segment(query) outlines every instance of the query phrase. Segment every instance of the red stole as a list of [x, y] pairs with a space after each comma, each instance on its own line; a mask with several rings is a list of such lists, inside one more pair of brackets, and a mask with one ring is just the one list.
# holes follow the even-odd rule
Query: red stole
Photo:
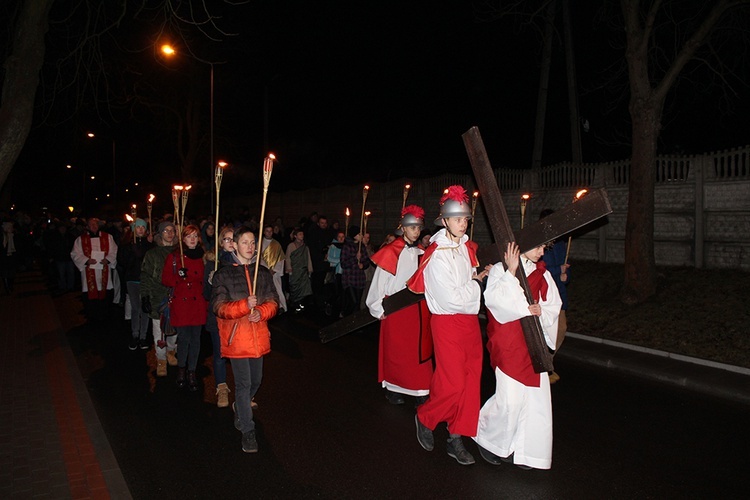
[[398, 259], [405, 246], [405, 240], [402, 238], [398, 238], [389, 244], [378, 250], [370, 259], [373, 262], [379, 267], [392, 275], [396, 274]]
[[[424, 271], [432, 255], [437, 248], [437, 243], [431, 243], [422, 256], [421, 262], [417, 270], [407, 282], [407, 288], [415, 293], [424, 294], [425, 289], [424, 282]], [[467, 248], [470, 261], [472, 267], [478, 267], [479, 265], [476, 254], [478, 246], [474, 241], [468, 240], [465, 244]]]
[[[85, 266], [85, 274], [88, 291], [88, 298], [94, 300], [98, 299], [102, 300], [106, 297], [106, 293], [108, 280], [109, 270], [108, 266], [104, 266], [102, 270], [102, 290], [98, 290], [98, 285], [96, 281], [95, 270], [90, 268], [90, 266]], [[81, 234], [81, 242], [84, 255], [90, 259], [92, 254], [91, 237], [88, 233]], [[106, 255], [109, 250], [109, 238], [105, 232], [104, 237], [100, 231], [99, 242], [100, 240], [100, 250]]]
[[[492, 316], [491, 312], [487, 310], [488, 320], [487, 331], [488, 337], [487, 348], [489, 352], [492, 366], [497, 367], [504, 373], [515, 380], [528, 387], [540, 387], [540, 375], [534, 372], [520, 320], [516, 320], [503, 324], [498, 323]], [[540, 259], [536, 264], [536, 269], [528, 275], [527, 279], [532, 296], [537, 302], [546, 300], [548, 284], [544, 276], [546, 269], [544, 262]]]

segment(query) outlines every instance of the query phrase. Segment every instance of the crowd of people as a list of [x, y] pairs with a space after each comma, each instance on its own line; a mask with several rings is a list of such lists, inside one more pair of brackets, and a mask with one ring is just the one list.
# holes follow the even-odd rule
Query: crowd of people
[[[466, 233], [473, 217], [464, 188], [451, 185], [441, 198], [435, 233], [426, 231], [424, 208], [414, 205], [404, 206], [398, 228], [376, 248], [358, 226], [345, 227], [315, 212], [286, 229], [279, 219], [260, 228], [254, 220], [241, 221], [228, 218], [217, 226], [209, 217], [190, 219], [181, 228], [167, 215], [153, 222], [137, 218], [129, 224], [90, 217], [65, 221], [48, 219], [31, 228], [21, 216], [3, 222], [2, 278], [6, 291], [11, 294], [16, 271], [38, 259], [61, 293], [81, 289], [85, 315], [91, 324], [106, 321], [115, 304], [121, 306], [131, 331], [130, 351], [156, 349], [156, 377], [168, 376], [168, 367], [176, 367], [175, 385], [195, 393], [199, 386], [196, 374], [203, 331], [210, 335], [217, 407], [230, 407], [230, 392], [234, 392], [235, 427], [242, 433], [242, 451], [258, 452], [253, 413], [263, 374], [263, 356], [271, 350], [268, 322], [278, 314], [310, 311], [331, 317], [331, 322], [365, 308], [380, 321], [378, 380], [389, 403], [398, 405], [413, 397], [418, 444], [428, 451], [435, 449], [433, 430], [444, 421], [448, 431], [447, 454], [464, 466], [476, 462], [463, 443], [463, 436], [475, 440], [481, 457], [495, 466], [507, 461], [523, 468], [551, 468], [552, 422], [550, 386], [559, 375], [534, 372], [520, 321], [525, 316], [538, 316], [547, 346], [553, 352], [559, 349], [566, 328], [565, 315], [569, 269], [562, 242], [537, 247], [521, 255], [516, 244], [508, 244], [502, 263], [480, 267], [476, 254], [477, 246]], [[487, 348], [496, 383], [496, 391], [482, 406], [480, 384], [485, 346], [478, 319], [481, 307], [487, 315]], [[383, 301], [407, 287], [425, 299], [388, 315]], [[530, 305], [515, 274], [520, 270], [526, 274], [533, 298]], [[235, 377], [233, 391], [227, 385], [227, 364]]]

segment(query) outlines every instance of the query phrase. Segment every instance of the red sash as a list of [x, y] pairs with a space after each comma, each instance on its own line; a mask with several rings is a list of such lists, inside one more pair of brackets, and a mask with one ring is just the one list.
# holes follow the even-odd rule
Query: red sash
[[[407, 282], [407, 288], [414, 293], [423, 294], [425, 290], [424, 281], [424, 271], [432, 255], [437, 248], [437, 243], [433, 242], [426, 250], [422, 257], [420, 264], [417, 270]], [[476, 254], [478, 246], [473, 240], [467, 240], [465, 244], [467, 248], [469, 258], [472, 267], [478, 267], [479, 265]]]
[[[90, 268], [90, 266], [86, 266], [85, 273], [88, 291], [88, 298], [94, 300], [98, 299], [102, 300], [106, 297], [106, 293], [108, 280], [109, 270], [108, 266], [104, 266], [102, 270], [102, 289], [99, 291], [96, 279], [95, 270]], [[90, 260], [92, 254], [91, 237], [87, 232], [81, 235], [82, 250], [85, 256]], [[109, 249], [109, 239], [106, 233], [104, 235], [100, 232], [99, 241], [100, 239], [100, 250], [106, 255]]]

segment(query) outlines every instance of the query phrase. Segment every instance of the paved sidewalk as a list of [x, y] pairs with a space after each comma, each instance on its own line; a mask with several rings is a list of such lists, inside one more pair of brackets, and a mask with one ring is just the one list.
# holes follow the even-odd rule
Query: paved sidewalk
[[0, 365], [4, 372], [0, 386], [0, 444], [0, 498], [44, 498], [65, 499], [108, 498], [127, 499], [131, 496], [94, 409], [70, 349], [52, 298], [40, 273], [30, 272], [17, 275], [15, 294], [0, 296], [0, 313], [3, 339], [0, 343]]

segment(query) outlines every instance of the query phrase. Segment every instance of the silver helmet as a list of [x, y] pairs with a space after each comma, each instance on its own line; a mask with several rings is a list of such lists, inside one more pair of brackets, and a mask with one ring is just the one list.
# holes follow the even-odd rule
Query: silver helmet
[[416, 205], [409, 205], [402, 210], [402, 217], [400, 221], [399, 228], [411, 226], [418, 226], [423, 229], [424, 225], [424, 210], [420, 207]]
[[446, 189], [440, 203], [440, 214], [435, 220], [434, 224], [438, 226], [442, 226], [442, 219], [450, 217], [462, 217], [473, 218], [469, 201], [464, 188], [457, 185]]

